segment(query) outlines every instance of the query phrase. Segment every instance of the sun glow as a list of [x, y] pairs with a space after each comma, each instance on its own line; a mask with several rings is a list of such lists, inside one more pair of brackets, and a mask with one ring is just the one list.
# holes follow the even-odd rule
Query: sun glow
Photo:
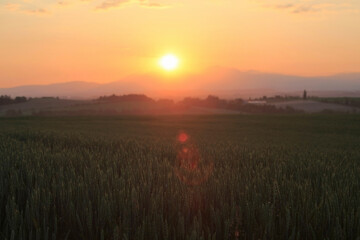
[[174, 70], [178, 67], [179, 63], [179, 60], [175, 55], [171, 54], [166, 54], [168, 55], [164, 55], [159, 61], [159, 65], [165, 70], [170, 71]]

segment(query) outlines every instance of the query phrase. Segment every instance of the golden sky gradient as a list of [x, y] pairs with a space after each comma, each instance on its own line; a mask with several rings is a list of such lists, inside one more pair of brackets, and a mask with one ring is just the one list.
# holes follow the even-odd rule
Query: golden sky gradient
[[111, 82], [132, 74], [158, 73], [162, 71], [158, 65], [159, 58], [168, 52], [178, 56], [181, 62], [177, 74], [197, 73], [213, 66], [233, 67], [242, 70], [253, 70], [300, 75], [326, 75], [344, 72], [360, 72], [360, 0], [191, 0], [19, 0], [1, 0], [0, 8], [0, 87], [8, 87], [29, 84], [40, 84], [71, 81]]

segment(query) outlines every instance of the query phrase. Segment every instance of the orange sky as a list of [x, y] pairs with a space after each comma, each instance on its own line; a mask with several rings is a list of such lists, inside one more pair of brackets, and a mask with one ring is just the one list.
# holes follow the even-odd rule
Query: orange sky
[[157, 63], [159, 58], [169, 52], [177, 54], [181, 61], [180, 67], [174, 74], [200, 72], [212, 66], [234, 67], [243, 70], [253, 70], [301, 75], [325, 75], [343, 72], [360, 72], [360, 0], [191, 0], [58, 0], [1, 0], [0, 8], [0, 87], [8, 87], [29, 84], [39, 84], [72, 81], [112, 82], [130, 74], [157, 73], [162, 72]]

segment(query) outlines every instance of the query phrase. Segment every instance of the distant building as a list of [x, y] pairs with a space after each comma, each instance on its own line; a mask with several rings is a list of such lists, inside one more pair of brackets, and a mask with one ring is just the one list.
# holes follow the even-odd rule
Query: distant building
[[267, 102], [263, 100], [250, 100], [246, 103], [250, 104], [259, 105], [263, 105], [267, 104]]

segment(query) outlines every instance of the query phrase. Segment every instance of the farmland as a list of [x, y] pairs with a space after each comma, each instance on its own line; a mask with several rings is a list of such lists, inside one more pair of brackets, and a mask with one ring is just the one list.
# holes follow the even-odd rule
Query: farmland
[[63, 117], [25, 117], [0, 119], [0, 238], [5, 239], [357, 239], [360, 235], [360, 116], [356, 114], [278, 115], [255, 115], [155, 116]]
[[[302, 100], [288, 101], [273, 103], [276, 107], [284, 107], [288, 106], [294, 108], [292, 109], [301, 110], [309, 113], [324, 112], [328, 111], [331, 112], [336, 112], [353, 113], [357, 113], [359, 112], [359, 108], [355, 106], [348, 106], [340, 104], [336, 102], [336, 98], [328, 98], [331, 99], [327, 102], [320, 100], [316, 101], [308, 100]], [[332, 103], [331, 100], [335, 100]]]

